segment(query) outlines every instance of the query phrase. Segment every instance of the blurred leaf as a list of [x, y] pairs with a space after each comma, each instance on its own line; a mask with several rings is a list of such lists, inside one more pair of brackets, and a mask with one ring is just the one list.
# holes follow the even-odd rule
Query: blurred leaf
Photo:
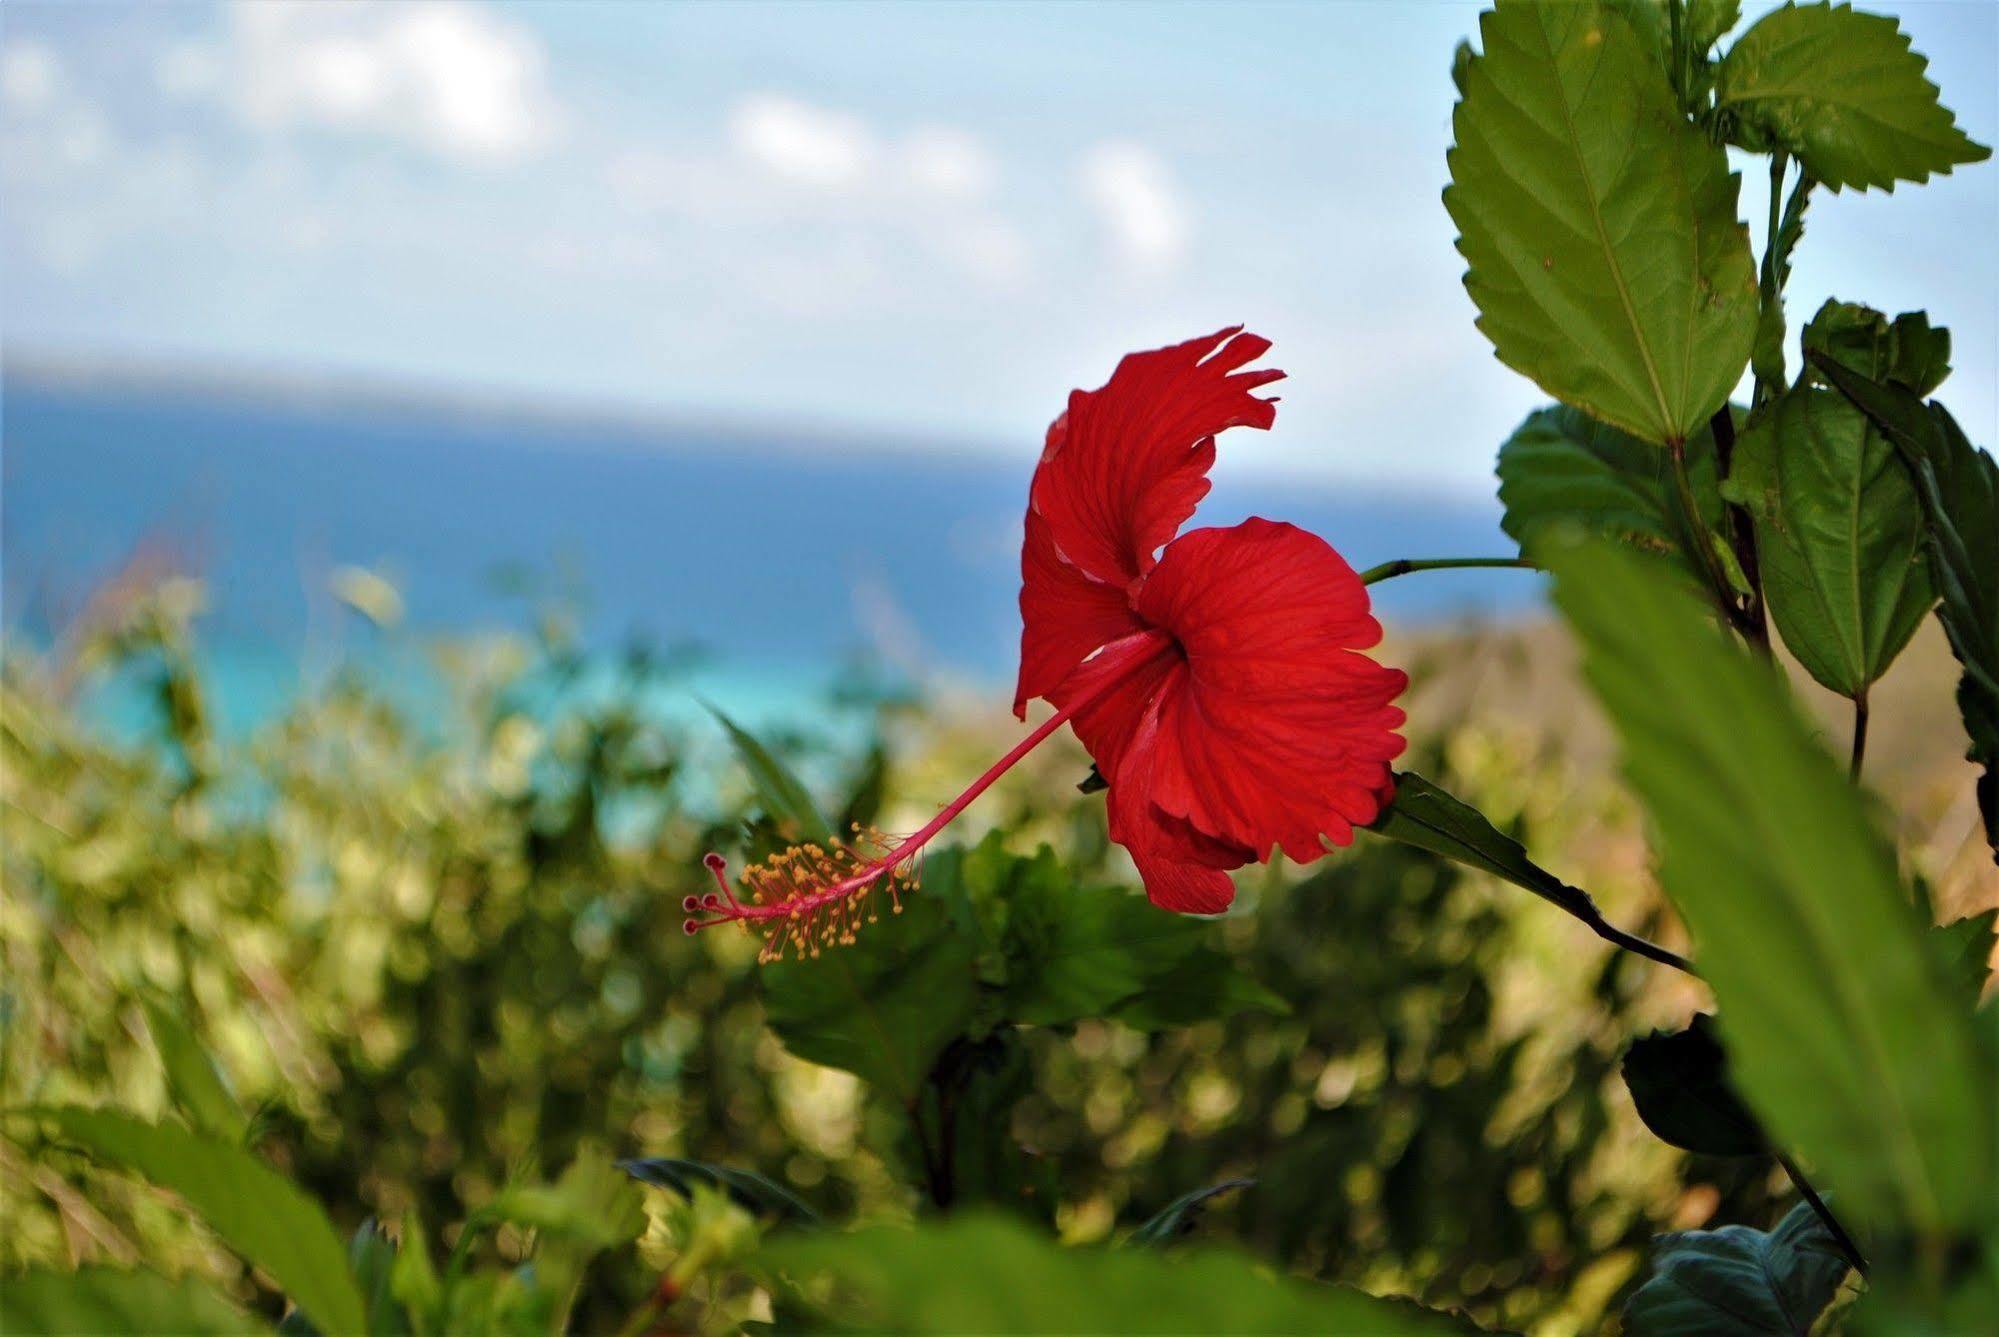
[[870, 1329], [908, 1333], [1043, 1333], [1329, 1332], [1348, 1336], [1476, 1332], [1470, 1325], [1404, 1301], [1376, 1298], [1356, 1290], [1269, 1277], [1259, 1264], [1231, 1254], [1190, 1252], [1166, 1258], [1146, 1250], [1072, 1250], [1005, 1218], [962, 1214], [918, 1232], [879, 1227], [842, 1235], [795, 1236], [766, 1250], [771, 1264], [804, 1279], [827, 1276], [836, 1283], [830, 1314]]
[[1115, 1005], [1106, 1016], [1134, 1029], [1145, 1031], [1168, 1029], [1252, 1012], [1283, 1016], [1292, 1010], [1288, 1001], [1247, 974], [1229, 955], [1205, 945], [1182, 961], [1174, 970], [1152, 978], [1143, 991]]
[[837, 841], [832, 829], [801, 782], [754, 737], [717, 708], [710, 706], [709, 710], [726, 731], [767, 813], [786, 833], [788, 839], [798, 843], [815, 843], [829, 848]]
[[1761, 1129], [1730, 1083], [1727, 1056], [1714, 1033], [1712, 1017], [1698, 1013], [1686, 1029], [1678, 1032], [1657, 1031], [1630, 1044], [1620, 1069], [1640, 1118], [1654, 1134], [1672, 1146], [1705, 1155], [1746, 1156], [1765, 1154], [1769, 1147]]
[[1138, 1227], [1126, 1241], [1129, 1246], [1158, 1246], [1170, 1243], [1192, 1232], [1196, 1221], [1205, 1205], [1218, 1196], [1238, 1190], [1254, 1187], [1256, 1180], [1241, 1178], [1229, 1180], [1184, 1194]]
[[1849, 1266], [1809, 1205], [1801, 1202], [1769, 1233], [1734, 1224], [1711, 1231], [1693, 1231], [1658, 1236], [1651, 1277], [1629, 1300], [1624, 1311], [1625, 1333], [1641, 1337], [1808, 1337], [1818, 1316], [1832, 1300]]
[[160, 1056], [177, 1109], [196, 1130], [240, 1145], [248, 1131], [248, 1118], [227, 1087], [214, 1061], [174, 1010], [148, 994], [141, 999], [149, 1031]]
[[886, 751], [878, 741], [871, 745], [856, 776], [850, 783], [848, 795], [839, 815], [837, 830], [850, 831], [857, 827], [871, 827], [875, 825], [883, 803], [887, 784], [888, 762]]
[[1755, 270], [1723, 150], [1683, 116], [1664, 70], [1622, 14], [1597, 4], [1508, 1], [1481, 17], [1484, 53], [1471, 62], [1455, 115], [1446, 206], [1460, 230], [1457, 246], [1470, 267], [1464, 280], [1499, 359], [1558, 398], [1653, 443], [1685, 442], [1722, 406], [1748, 361], [1757, 318]]
[[1990, 149], [1970, 141], [1939, 101], [1937, 87], [1926, 78], [1927, 60], [1913, 50], [1894, 19], [1855, 11], [1845, 4], [1777, 7], [1754, 24], [1730, 47], [1717, 72], [1717, 108], [1740, 121], [1740, 141], [1754, 149], [1781, 147], [1793, 153], [1812, 176], [1833, 187], [1889, 188], [1898, 180], [1925, 182], [1932, 173], [1990, 157]]
[[235, 1337], [269, 1330], [232, 1306], [220, 1293], [193, 1277], [172, 1281], [155, 1274], [95, 1266], [72, 1271], [35, 1270], [0, 1281], [0, 1331], [15, 1337], [64, 1334], [175, 1334], [179, 1337]]
[[1969, 1009], [1977, 1010], [1990, 972], [1996, 934], [1999, 934], [1999, 907], [1934, 927], [1930, 931], [1938, 955], [1958, 987], [1962, 1003]]
[[1012, 1133], [1013, 1108], [1035, 1089], [1036, 1072], [1019, 1028], [1005, 1024], [982, 1038], [956, 1040], [941, 1058], [916, 1112], [933, 1146], [951, 1148], [942, 1197], [952, 1210], [985, 1205], [1012, 1213], [1043, 1228], [1051, 1228], [1063, 1196], [1054, 1159], [1024, 1146]]
[[552, 1185], [510, 1185], [484, 1210], [488, 1216], [578, 1242], [592, 1249], [611, 1248], [634, 1240], [644, 1231], [646, 1222], [642, 1194], [630, 1177], [608, 1159], [594, 1152], [581, 1152]]
[[413, 1208], [403, 1213], [400, 1243], [390, 1270], [390, 1292], [411, 1321], [413, 1329], [426, 1337], [439, 1331], [436, 1319], [443, 1305], [443, 1288], [430, 1257], [428, 1242], [418, 1213]]
[[777, 1216], [813, 1226], [821, 1224], [818, 1214], [800, 1198], [780, 1184], [755, 1172], [692, 1160], [669, 1158], [647, 1158], [620, 1161], [620, 1168], [642, 1182], [670, 1189], [684, 1197], [689, 1197], [695, 1184], [705, 1184], [724, 1190], [735, 1202], [754, 1213]]
[[1994, 1198], [1993, 1065], [1956, 1002], [1897, 878], [1895, 858], [1862, 798], [1819, 745], [1773, 668], [1724, 639], [1693, 595], [1618, 549], [1599, 544], [1553, 558], [1556, 600], [1583, 645], [1585, 671], [1623, 740], [1626, 775], [1653, 818], [1662, 886], [1686, 920], [1718, 1002], [1737, 1082], [1772, 1135], [1822, 1170], [1862, 1213], [1921, 1228], [1963, 1226], [1987, 1211]]
[[336, 598], [380, 628], [390, 629], [400, 624], [405, 612], [404, 600], [396, 585], [376, 572], [358, 566], [343, 566], [336, 569], [330, 577], [330, 587]]
[[931, 1067], [950, 1040], [965, 1030], [978, 1002], [974, 966], [977, 940], [964, 906], [947, 897], [956, 851], [947, 851], [926, 861], [922, 890], [904, 897], [899, 915], [883, 909], [878, 922], [863, 929], [853, 944], [827, 949], [815, 957], [781, 961], [762, 968], [759, 981], [770, 1026], [793, 1055], [852, 1072], [906, 1105], [915, 1099]]
[[1927, 407], [1909, 390], [1860, 377], [1834, 359], [1820, 353], [1811, 364], [1889, 436], [1912, 473], [1925, 516], [1933, 584], [1941, 597], [1937, 614], [1963, 671], [1957, 691], [1958, 707], [1971, 743], [1968, 757], [1985, 769], [1977, 790], [1987, 840], [1999, 862], [1999, 466], [1990, 454], [1971, 445], [1947, 410], [1933, 401]]
[[405, 1337], [412, 1332], [411, 1324], [395, 1294], [394, 1279], [397, 1257], [396, 1248], [372, 1218], [357, 1229], [349, 1244], [350, 1265], [367, 1307], [367, 1337]]
[[1914, 488], [1894, 449], [1859, 410], [1835, 392], [1802, 383], [1758, 409], [1739, 440], [1726, 492], [1754, 518], [1762, 578], [1770, 612], [1786, 645], [1818, 683], [1839, 694], [1857, 698], [1888, 669], [1934, 601], [1925, 561], [1923, 515]]
[[1592, 920], [1598, 915], [1592, 899], [1580, 889], [1569, 886], [1528, 859], [1521, 844], [1495, 829], [1482, 814], [1414, 772], [1397, 772], [1393, 801], [1365, 828], [1390, 839], [1481, 870], [1531, 892], [1570, 913]]
[[1688, 43], [1693, 51], [1703, 55], [1741, 19], [1741, 0], [1690, 0], [1686, 18]]
[[180, 1196], [220, 1238], [246, 1260], [266, 1271], [322, 1333], [341, 1334], [362, 1331], [367, 1308], [348, 1267], [346, 1252], [322, 1210], [296, 1186], [244, 1149], [169, 1125], [150, 1124], [115, 1111], [57, 1107], [35, 1111], [63, 1136], [102, 1160], [137, 1173]]

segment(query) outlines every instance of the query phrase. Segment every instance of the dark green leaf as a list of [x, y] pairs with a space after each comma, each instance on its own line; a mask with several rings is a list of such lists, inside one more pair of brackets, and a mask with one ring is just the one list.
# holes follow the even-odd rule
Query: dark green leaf
[[1999, 908], [1989, 910], [1931, 928], [1931, 940], [1950, 977], [1956, 982], [1963, 1005], [1974, 1010], [1978, 1007], [1991, 970], [1995, 940], [1995, 934], [1999, 934]]
[[1633, 1337], [1803, 1337], [1836, 1294], [1849, 1266], [1809, 1205], [1799, 1202], [1770, 1233], [1739, 1226], [1663, 1235], [1656, 1240], [1652, 1276], [1631, 1298], [1624, 1311], [1625, 1331]]
[[37, 1111], [68, 1141], [79, 1145], [99, 1159], [137, 1173], [178, 1195], [240, 1256], [267, 1272], [322, 1333], [340, 1335], [363, 1331], [367, 1307], [349, 1269], [345, 1250], [321, 1208], [294, 1185], [244, 1149], [173, 1126], [150, 1124], [115, 1111], [59, 1108]]
[[1897, 180], [1925, 182], [1930, 174], [1989, 157], [1990, 150], [1971, 141], [1939, 101], [1937, 89], [1926, 77], [1927, 59], [1916, 53], [1894, 19], [1823, 4], [1781, 7], [1762, 17], [1733, 44], [1718, 69], [1716, 93], [1719, 109], [1738, 120], [1750, 147], [1782, 147], [1793, 153], [1813, 177], [1835, 187], [1890, 187]]
[[1155, 1247], [1173, 1242], [1191, 1233], [1202, 1208], [1216, 1197], [1255, 1186], [1253, 1179], [1230, 1179], [1214, 1185], [1194, 1190], [1182, 1195], [1138, 1227], [1126, 1241], [1127, 1245]]
[[1615, 547], [1597, 544], [1552, 557], [1557, 602], [1582, 642], [1586, 673], [1622, 738], [1626, 774], [1653, 819], [1661, 884], [1689, 926], [1717, 999], [1736, 1081], [1772, 1137], [1823, 1171], [1863, 1214], [1918, 1227], [1959, 1226], [1983, 1215], [1994, 1199], [1993, 1066], [1948, 985], [1896, 876], [1895, 857], [1861, 796], [1821, 747], [1773, 668], [1725, 639], [1695, 596]]
[[1786, 645], [1819, 683], [1844, 696], [1858, 697], [1887, 670], [1934, 601], [1925, 558], [1923, 515], [1913, 484], [1889, 442], [1856, 407], [1835, 392], [1801, 383], [1756, 411], [1738, 442], [1733, 472], [1724, 490], [1754, 518], [1763, 583], [1771, 615]]
[[142, 999], [149, 1032], [159, 1053], [177, 1109], [195, 1129], [232, 1142], [243, 1142], [248, 1128], [248, 1118], [224, 1082], [212, 1058], [170, 1006], [149, 996]]
[[710, 710], [727, 733], [767, 813], [777, 824], [787, 839], [800, 843], [815, 843], [830, 848], [836, 841], [831, 827], [814, 803], [804, 785], [751, 734], [741, 728], [723, 712], [711, 706]]
[[1870, 380], [1900, 384], [1919, 397], [1933, 393], [1950, 374], [1950, 336], [1947, 328], [1931, 326], [1925, 312], [1904, 313], [1890, 321], [1883, 313], [1862, 305], [1827, 299], [1802, 332], [1802, 345], [1808, 360], [1815, 352]]
[[690, 1196], [694, 1184], [706, 1184], [724, 1190], [737, 1203], [753, 1213], [791, 1219], [802, 1224], [817, 1225], [821, 1219], [811, 1207], [785, 1187], [758, 1173], [737, 1168], [678, 1158], [649, 1158], [620, 1161], [620, 1168], [642, 1182], [670, 1189], [684, 1197]]
[[88, 1266], [75, 1272], [38, 1270], [0, 1280], [0, 1331], [16, 1337], [64, 1334], [129, 1334], [170, 1333], [182, 1337], [231, 1337], [268, 1331], [203, 1283], [190, 1277], [173, 1282], [154, 1274]]
[[1314, 1332], [1356, 1337], [1476, 1331], [1469, 1325], [1402, 1301], [1376, 1298], [1355, 1290], [1267, 1276], [1261, 1264], [1221, 1252], [1186, 1252], [1167, 1258], [1148, 1250], [1066, 1250], [1044, 1235], [1001, 1217], [962, 1214], [917, 1232], [879, 1227], [844, 1235], [800, 1235], [768, 1246], [770, 1263], [803, 1280], [818, 1294], [821, 1278], [833, 1283], [826, 1309], [836, 1319], [875, 1330], [903, 1333], [1227, 1333]]
[[1659, 1031], [1633, 1042], [1623, 1058], [1622, 1075], [1641, 1119], [1654, 1134], [1671, 1145], [1701, 1154], [1723, 1156], [1744, 1156], [1764, 1154], [1769, 1148], [1760, 1126], [1735, 1091], [1730, 1079], [1726, 1054], [1714, 1033], [1711, 1017], [1698, 1013], [1684, 1031]]
[[1746, 234], [1736, 217], [1736, 183], [1721, 149], [1682, 115], [1659, 61], [1620, 13], [1595, 4], [1505, 0], [1480, 20], [1485, 52], [1471, 63], [1455, 115], [1446, 206], [1461, 232], [1457, 245], [1470, 267], [1465, 282], [1499, 358], [1556, 397], [1655, 444], [1688, 440], [1725, 400], [1747, 364], [1757, 317], [1756, 279]]
[[1957, 691], [1958, 706], [1970, 741], [1969, 758], [1983, 767], [1977, 793], [1987, 839], [1999, 861], [1999, 466], [1990, 454], [1971, 445], [1949, 413], [1935, 401], [1926, 406], [1909, 391], [1860, 377], [1832, 358], [1819, 355], [1812, 364], [1887, 434], [1911, 471], [1925, 515], [1932, 582], [1940, 596], [1937, 614], [1963, 671]]
[[1590, 897], [1580, 889], [1569, 886], [1528, 859], [1521, 844], [1495, 829], [1482, 814], [1412, 771], [1395, 774], [1396, 793], [1392, 803], [1366, 828], [1382, 836], [1482, 870], [1527, 890], [1572, 913], [1593, 917], [1596, 912]]
[[[1528, 552], [1548, 532], [1578, 531], [1612, 539], [1646, 551], [1673, 555], [1695, 579], [1702, 568], [1685, 556], [1694, 540], [1671, 476], [1669, 456], [1652, 445], [1567, 406], [1554, 406], [1533, 412], [1500, 448], [1497, 467], [1504, 530]], [[1720, 525], [1722, 511], [1710, 428], [1705, 423], [1687, 446], [1689, 480], [1706, 527], [1711, 531]]]

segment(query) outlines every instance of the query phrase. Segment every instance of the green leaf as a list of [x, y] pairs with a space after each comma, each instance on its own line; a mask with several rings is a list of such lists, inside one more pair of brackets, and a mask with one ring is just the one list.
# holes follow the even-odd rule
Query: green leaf
[[1956, 692], [1959, 709], [1971, 745], [1967, 756], [1984, 768], [1976, 791], [1987, 839], [1999, 861], [1999, 466], [1990, 454], [1971, 445], [1948, 411], [1933, 401], [1927, 406], [1901, 386], [1883, 385], [1856, 374], [1831, 357], [1813, 358], [1813, 366], [1885, 431], [1911, 471], [1925, 515], [1932, 581], [1940, 596], [1937, 614], [1963, 672]]
[[901, 914], [890, 914], [884, 906], [877, 922], [864, 928], [852, 944], [830, 948], [816, 956], [773, 963], [759, 972], [768, 1023], [788, 1049], [800, 1058], [852, 1072], [904, 1104], [914, 1101], [930, 1069], [947, 1044], [970, 1025], [979, 998], [974, 969], [978, 939], [962, 899], [953, 892], [957, 851], [946, 851], [927, 860], [921, 890], [903, 898]]
[[[1655, 447], [1568, 406], [1552, 406], [1531, 413], [1500, 448], [1497, 467], [1504, 530], [1529, 552], [1545, 534], [1577, 531], [1614, 540], [1642, 550], [1669, 555], [1682, 562], [1690, 578], [1701, 579], [1701, 568], [1685, 555], [1694, 539], [1671, 476], [1670, 456]], [[1721, 525], [1722, 513], [1711, 430], [1705, 422], [1686, 448], [1690, 485], [1709, 531]]]
[[1970, 141], [1939, 101], [1937, 88], [1926, 77], [1927, 60], [1910, 49], [1910, 41], [1893, 18], [1853, 11], [1848, 5], [1818, 5], [1779, 7], [1750, 27], [1732, 46], [1719, 66], [1716, 91], [1718, 109], [1739, 122], [1742, 142], [1751, 148], [1781, 147], [1793, 153], [1813, 177], [1833, 187], [1891, 187], [1897, 179], [1924, 183], [1932, 173], [1990, 157], [1990, 149]]
[[684, 1197], [691, 1197], [693, 1185], [706, 1184], [724, 1191], [736, 1202], [753, 1213], [790, 1219], [805, 1225], [820, 1225], [819, 1215], [790, 1190], [761, 1174], [733, 1167], [683, 1159], [662, 1157], [619, 1161], [620, 1168], [642, 1182], [670, 1189]]
[[771, 1244], [765, 1252], [772, 1265], [803, 1279], [819, 1294], [822, 1278], [833, 1282], [827, 1310], [838, 1319], [874, 1330], [904, 1333], [1048, 1333], [1324, 1332], [1360, 1337], [1476, 1331], [1471, 1326], [1403, 1301], [1380, 1299], [1356, 1290], [1268, 1276], [1260, 1263], [1222, 1252], [1184, 1252], [1168, 1258], [1148, 1250], [1072, 1250], [1006, 1218], [966, 1213], [916, 1232], [879, 1227], [844, 1235], [802, 1235]]
[[1827, 299], [1802, 332], [1802, 345], [1808, 361], [1814, 353], [1831, 359], [1859, 375], [1879, 382], [1900, 384], [1919, 397], [1933, 393], [1950, 373], [1951, 342], [1948, 328], [1930, 326], [1926, 312], [1903, 313], [1891, 321], [1881, 312], [1863, 305]]
[[18, 1337], [45, 1334], [126, 1334], [171, 1333], [188, 1337], [231, 1337], [268, 1331], [202, 1282], [189, 1277], [174, 1281], [152, 1274], [105, 1267], [88, 1267], [75, 1271], [38, 1270], [0, 1280], [0, 1331]]
[[1668, 1234], [1657, 1237], [1651, 1278], [1633, 1294], [1624, 1311], [1624, 1331], [1634, 1337], [1805, 1337], [1837, 1292], [1849, 1266], [1809, 1204], [1798, 1203], [1770, 1233], [1732, 1224], [1716, 1230]]
[[224, 1081], [212, 1058], [176, 1013], [164, 1003], [149, 996], [142, 998], [148, 1029], [158, 1050], [177, 1109], [197, 1131], [208, 1133], [227, 1141], [242, 1143], [248, 1131], [248, 1119]]
[[1291, 1011], [1289, 1003], [1242, 971], [1226, 953], [1204, 945], [1170, 972], [1150, 979], [1144, 990], [1110, 1008], [1106, 1016], [1138, 1031], [1157, 1031], [1253, 1012], [1284, 1016]]
[[599, 1153], [580, 1153], [552, 1185], [512, 1185], [502, 1191], [485, 1210], [485, 1215], [577, 1242], [592, 1250], [616, 1247], [637, 1238], [646, 1226], [642, 1192], [618, 1166]]
[[1657, 1031], [1630, 1044], [1622, 1063], [1622, 1075], [1641, 1119], [1658, 1138], [1676, 1147], [1705, 1155], [1742, 1156], [1765, 1154], [1769, 1144], [1753, 1114], [1744, 1105], [1731, 1084], [1726, 1053], [1714, 1034], [1712, 1017], [1698, 1013], [1686, 1029], [1678, 1032]]
[[1786, 645], [1818, 683], [1845, 696], [1858, 697], [1887, 670], [1934, 601], [1925, 556], [1923, 514], [1910, 478], [1887, 439], [1852, 404], [1834, 392], [1801, 383], [1755, 412], [1738, 442], [1733, 472], [1723, 491], [1752, 515], [1768, 608]]
[[1127, 1245], [1156, 1247], [1174, 1242], [1191, 1233], [1202, 1209], [1217, 1196], [1254, 1187], [1256, 1180], [1239, 1177], [1183, 1194], [1138, 1227], [1126, 1241]]
[[1703, 972], [1715, 992], [1738, 1085], [1774, 1138], [1819, 1168], [1861, 1213], [1919, 1228], [1961, 1226], [1988, 1211], [1996, 1191], [1991, 1112], [1999, 1082], [1897, 879], [1895, 857], [1864, 801], [1819, 744], [1773, 667], [1726, 640], [1693, 594], [1616, 548], [1598, 544], [1553, 556], [1556, 600], [1582, 642], [1586, 673], [1622, 738], [1626, 774], [1653, 819], [1661, 884], [1694, 935]]
[[1962, 1003], [1969, 1010], [1977, 1009], [1990, 973], [1995, 943], [1995, 935], [1999, 935], [1999, 907], [1934, 927], [1930, 931], [1936, 952], [1957, 985]]
[[830, 848], [837, 841], [832, 828], [816, 806], [803, 784], [751, 734], [718, 709], [710, 706], [710, 710], [727, 734], [749, 776], [767, 815], [776, 822], [786, 839], [799, 843], [814, 843]]
[[1366, 830], [1480, 870], [1534, 893], [1568, 912], [1593, 919], [1597, 912], [1589, 894], [1565, 883], [1529, 860], [1521, 844], [1497, 830], [1481, 813], [1414, 772], [1395, 773], [1395, 797]]
[[438, 1319], [444, 1304], [443, 1286], [432, 1261], [420, 1216], [413, 1207], [405, 1211], [401, 1224], [400, 1243], [390, 1271], [391, 1293], [409, 1318], [415, 1331], [426, 1336], [439, 1331]]
[[266, 1271], [321, 1332], [336, 1337], [364, 1330], [366, 1307], [349, 1269], [345, 1249], [322, 1209], [298, 1188], [245, 1149], [170, 1125], [156, 1125], [113, 1111], [63, 1107], [37, 1111], [65, 1140], [79, 1145], [99, 1159], [134, 1172], [180, 1196], [219, 1237], [246, 1260]]
[[1458, 248], [1470, 266], [1465, 281], [1499, 359], [1556, 397], [1655, 444], [1688, 440], [1725, 401], [1747, 363], [1757, 318], [1756, 278], [1746, 233], [1736, 217], [1736, 185], [1721, 148], [1682, 116], [1664, 71], [1621, 15], [1597, 4], [1505, 0], [1480, 20], [1485, 52], [1466, 71], [1466, 91], [1455, 111], [1446, 206], [1459, 229]]

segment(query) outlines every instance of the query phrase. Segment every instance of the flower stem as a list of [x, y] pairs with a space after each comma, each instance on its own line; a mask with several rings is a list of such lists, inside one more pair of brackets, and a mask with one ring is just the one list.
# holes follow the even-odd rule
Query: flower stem
[[1853, 697], [1854, 715], [1849, 771], [1849, 781], [1857, 784], [1861, 776], [1868, 734], [1870, 710], [1867, 692], [1864, 688]]
[[1362, 583], [1368, 585], [1398, 576], [1421, 571], [1450, 569], [1505, 568], [1533, 569], [1533, 563], [1525, 558], [1485, 557], [1465, 558], [1411, 559], [1397, 559], [1368, 568], [1358, 575]]
[[1792, 1159], [1782, 1152], [1775, 1152], [1776, 1158], [1801, 1195], [1818, 1216], [1841, 1253], [1864, 1280], [1868, 1275], [1868, 1264], [1850, 1235]]

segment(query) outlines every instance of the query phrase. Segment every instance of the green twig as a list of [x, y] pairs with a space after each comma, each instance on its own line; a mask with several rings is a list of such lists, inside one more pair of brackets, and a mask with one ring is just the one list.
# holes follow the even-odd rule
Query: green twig
[[1361, 571], [1359, 578], [1363, 584], [1371, 584], [1398, 576], [1421, 571], [1455, 569], [1500, 568], [1533, 569], [1534, 563], [1524, 558], [1484, 557], [1478, 558], [1402, 559], [1386, 562]]

